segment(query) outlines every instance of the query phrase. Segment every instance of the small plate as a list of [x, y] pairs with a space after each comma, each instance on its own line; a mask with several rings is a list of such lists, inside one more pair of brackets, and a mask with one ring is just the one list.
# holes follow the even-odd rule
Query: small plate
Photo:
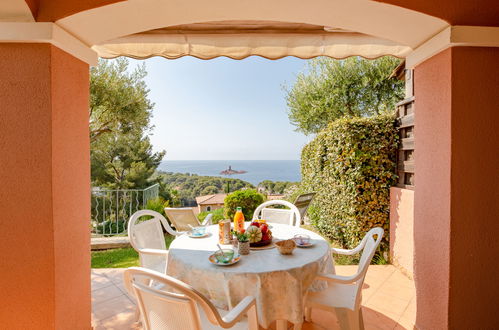
[[235, 254], [234, 257], [231, 262], [227, 263], [222, 263], [217, 261], [219, 260], [216, 259], [214, 254], [211, 254], [208, 259], [210, 263], [211, 263], [218, 266], [229, 266], [234, 264], [238, 262], [241, 258], [238, 254]]
[[297, 247], [306, 248], [314, 246], [314, 243], [312, 242], [307, 243], [309, 244], [299, 244], [295, 241]]
[[194, 235], [190, 232], [189, 231], [188, 236], [191, 238], [203, 238], [208, 236], [211, 234], [208, 232], [206, 232], [202, 235]]

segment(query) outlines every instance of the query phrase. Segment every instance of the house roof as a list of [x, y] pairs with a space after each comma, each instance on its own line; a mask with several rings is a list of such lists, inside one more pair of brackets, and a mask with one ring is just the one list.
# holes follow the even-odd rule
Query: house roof
[[280, 200], [284, 199], [285, 195], [283, 194], [268, 194], [267, 196], [267, 200]]
[[200, 196], [196, 197], [196, 201], [198, 205], [215, 204], [223, 204], [224, 200], [227, 195], [228, 194], [210, 194], [212, 195], [208, 195]]

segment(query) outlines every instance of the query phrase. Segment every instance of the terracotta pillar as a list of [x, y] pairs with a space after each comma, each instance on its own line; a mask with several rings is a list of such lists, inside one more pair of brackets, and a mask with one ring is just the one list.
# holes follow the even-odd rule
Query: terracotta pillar
[[0, 226], [1, 230], [0, 249], [2, 253], [0, 260], [0, 291], [2, 296], [0, 310], [1, 327], [7, 329], [90, 329], [90, 280], [89, 225], [90, 197], [88, 114], [89, 69], [87, 64], [49, 44], [20, 44], [0, 44]]
[[417, 327], [423, 329], [483, 329], [494, 328], [498, 325], [497, 306], [499, 288], [497, 282], [499, 277], [497, 263], [498, 179], [499, 160], [498, 156], [499, 86], [499, 48], [455, 47], [437, 54], [415, 68], [415, 93], [417, 105], [416, 124], [416, 179], [414, 225], [415, 259], [415, 276], [417, 295]]

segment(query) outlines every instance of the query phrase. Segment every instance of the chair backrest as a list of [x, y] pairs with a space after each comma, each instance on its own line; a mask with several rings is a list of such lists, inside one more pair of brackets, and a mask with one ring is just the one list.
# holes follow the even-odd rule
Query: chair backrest
[[[301, 218], [300, 213], [297, 207], [293, 204], [287, 201], [283, 200], [272, 200], [263, 203], [257, 207], [253, 215], [253, 220], [257, 219], [261, 212], [261, 217], [266, 220], [270, 223], [281, 223], [290, 225], [300, 227], [301, 223]], [[290, 209], [279, 209], [269, 208], [266, 206], [271, 206], [273, 205], [282, 205], [287, 207]]]
[[[198, 330], [202, 329], [199, 311], [199, 306], [203, 310], [206, 316], [211, 323], [215, 325], [220, 325], [221, 316], [211, 302], [200, 293], [188, 285], [172, 277], [150, 270], [138, 267], [131, 267], [124, 271], [124, 278], [125, 284], [133, 293], [136, 296], [139, 309], [143, 319], [143, 325], [146, 330], [176, 330], [180, 329], [191, 330]], [[155, 283], [155, 286], [149, 286], [143, 283]]]
[[140, 253], [140, 249], [157, 249], [166, 250], [166, 245], [163, 233], [162, 224], [170, 234], [174, 234], [174, 232], [169, 225], [165, 218], [157, 212], [150, 210], [141, 210], [134, 213], [130, 218], [128, 225], [128, 235], [130, 243], [135, 250], [139, 252], [139, 258], [142, 267], [151, 268], [155, 268], [159, 264], [165, 263], [165, 270], [166, 268], [166, 261], [164, 257], [165, 256], [151, 255]]
[[304, 220], [305, 218], [306, 213], [315, 195], [315, 193], [308, 193], [306, 194], [302, 194], [297, 197], [294, 202], [294, 204], [298, 209], [300, 213], [301, 219]]
[[[376, 227], [368, 231], [362, 240], [359, 246], [363, 246], [361, 258], [358, 266], [356, 276], [360, 279], [354, 284], [357, 286], [356, 299], [357, 308], [360, 303], [360, 299], [361, 290], [368, 268], [375, 253], [383, 237], [384, 231], [381, 227]], [[375, 240], [374, 236], [377, 236]]]
[[164, 211], [168, 218], [175, 227], [177, 231], [189, 231], [192, 229], [188, 226], [190, 225], [194, 227], [201, 225], [199, 221], [196, 217], [192, 209], [193, 208], [165, 208]]

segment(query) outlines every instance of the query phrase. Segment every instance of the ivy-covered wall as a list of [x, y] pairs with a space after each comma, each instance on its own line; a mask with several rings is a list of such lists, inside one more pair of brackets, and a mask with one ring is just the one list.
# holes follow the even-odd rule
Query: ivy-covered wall
[[317, 135], [315, 139], [305, 146], [301, 154], [302, 191], [317, 193], [313, 203], [308, 212], [312, 224], [324, 235], [349, 249], [355, 247], [370, 228], [380, 226], [386, 230], [382, 246], [383, 251], [388, 249], [389, 203], [389, 188], [397, 182], [396, 169], [396, 156], [398, 137], [394, 115], [381, 115], [368, 118], [343, 118], [335, 121]]

